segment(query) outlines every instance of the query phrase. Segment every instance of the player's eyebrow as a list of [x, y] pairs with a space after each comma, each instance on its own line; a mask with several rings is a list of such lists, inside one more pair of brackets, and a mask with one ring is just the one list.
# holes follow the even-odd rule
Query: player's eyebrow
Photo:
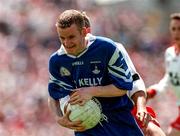
[[75, 37], [75, 35], [69, 35], [68, 37], [64, 37], [60, 35], [59, 37], [62, 39], [66, 39], [67, 38], [71, 39]]

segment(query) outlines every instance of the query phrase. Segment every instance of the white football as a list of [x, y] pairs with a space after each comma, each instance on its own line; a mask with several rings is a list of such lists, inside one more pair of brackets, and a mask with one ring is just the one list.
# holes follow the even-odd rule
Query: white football
[[74, 105], [70, 105], [70, 104], [67, 105], [67, 109], [65, 110], [71, 110], [71, 112], [69, 116], [69, 118], [72, 122], [73, 121], [81, 120], [83, 125], [84, 125], [86, 129], [90, 129], [94, 127], [100, 122], [101, 116], [101, 109], [99, 104], [93, 100], [91, 100], [87, 101], [83, 106], [77, 105], [79, 104]]

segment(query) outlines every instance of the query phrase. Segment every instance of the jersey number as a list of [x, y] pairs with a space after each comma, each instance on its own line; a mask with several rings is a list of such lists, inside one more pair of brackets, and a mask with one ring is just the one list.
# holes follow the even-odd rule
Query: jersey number
[[180, 75], [179, 77], [178, 73], [173, 73], [171, 72], [169, 73], [171, 82], [174, 86], [180, 86]]

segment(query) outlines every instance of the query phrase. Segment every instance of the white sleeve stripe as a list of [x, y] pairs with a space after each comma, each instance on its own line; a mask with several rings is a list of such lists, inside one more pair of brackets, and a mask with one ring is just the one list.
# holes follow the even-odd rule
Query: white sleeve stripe
[[111, 68], [122, 73], [127, 76], [128, 75], [130, 71], [129, 70], [125, 70], [120, 67], [114, 66], [110, 66], [110, 68]]
[[[128, 65], [126, 63], [126, 62], [123, 57], [120, 51], [118, 50], [120, 49], [116, 49], [113, 54], [110, 60], [108, 65], [109, 65], [108, 69], [109, 73], [117, 77], [122, 79], [127, 82], [132, 82], [132, 76], [130, 76], [131, 74], [130, 75], [130, 70], [128, 69]], [[115, 63], [118, 62], [119, 60], [119, 65], [121, 66], [116, 66]], [[122, 68], [123, 66], [124, 68], [124, 69]], [[125, 67], [127, 66], [127, 68]]]
[[54, 83], [58, 85], [63, 88], [68, 90], [74, 88], [70, 85], [65, 83], [65, 82], [58, 80], [50, 74], [49, 84], [50, 83]]
[[49, 84], [50, 83], [56, 84], [66, 90], [72, 90], [72, 88], [68, 88], [64, 86], [60, 83], [55, 82], [51, 80], [49, 80]]
[[[132, 76], [130, 76], [129, 80], [127, 77], [120, 75], [117, 73], [108, 68], [110, 74], [114, 75], [114, 76], [122, 79], [126, 82], [132, 82]], [[131, 72], [127, 73], [130, 74], [130, 73]]]
[[[119, 53], [117, 49], [116, 49], [109, 62], [109, 65], [113, 65], [117, 60], [119, 57]], [[121, 60], [123, 59], [122, 57]]]

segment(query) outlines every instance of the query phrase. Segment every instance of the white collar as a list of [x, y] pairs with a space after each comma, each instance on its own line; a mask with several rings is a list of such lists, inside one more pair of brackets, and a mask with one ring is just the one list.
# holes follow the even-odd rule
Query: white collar
[[67, 53], [63, 45], [61, 43], [61, 46], [59, 50], [57, 51], [58, 55], [62, 55], [66, 54], [68, 56], [73, 58], [77, 58], [83, 55], [88, 49], [91, 44], [92, 46], [92, 43], [96, 40], [96, 36], [92, 35], [93, 34], [88, 33], [85, 38], [87, 41], [87, 46], [85, 50], [77, 56], [71, 55]]

